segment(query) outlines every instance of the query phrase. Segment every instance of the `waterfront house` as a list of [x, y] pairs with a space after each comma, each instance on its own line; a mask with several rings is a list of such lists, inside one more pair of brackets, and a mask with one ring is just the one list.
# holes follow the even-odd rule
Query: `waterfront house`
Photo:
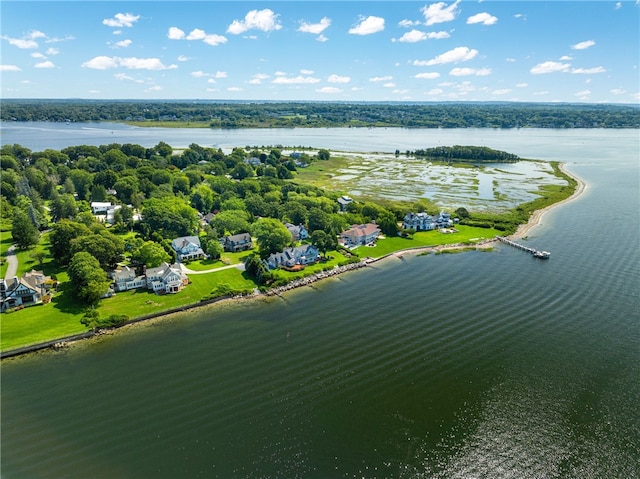
[[338, 204], [339, 202], [340, 211], [342, 212], [346, 211], [348, 205], [352, 203], [353, 199], [346, 195], [344, 195], [337, 199]]
[[375, 223], [369, 223], [365, 224], [355, 225], [340, 234], [340, 243], [347, 247], [351, 247], [369, 244], [373, 242], [377, 239], [381, 232], [380, 228]]
[[291, 247], [287, 248], [281, 252], [272, 254], [263, 262], [268, 269], [275, 269], [279, 267], [286, 267], [290, 268], [299, 265], [305, 265], [312, 264], [318, 261], [320, 257], [319, 250], [313, 245], [308, 244], [295, 247]]
[[51, 278], [45, 275], [40, 271], [33, 270], [30, 272], [26, 273], [20, 278], [16, 277], [0, 280], [0, 310], [21, 306], [42, 303], [51, 283]]
[[136, 271], [125, 265], [122, 269], [113, 273], [114, 285], [114, 291], [117, 292], [133, 289], [142, 288], [146, 286], [146, 279], [145, 275], [136, 275]]
[[403, 229], [412, 229], [416, 231], [427, 231], [432, 230], [436, 228], [436, 222], [434, 218], [430, 215], [424, 212], [416, 213], [411, 212], [406, 214], [403, 220]]
[[308, 238], [309, 236], [308, 232], [304, 225], [301, 224], [296, 226], [290, 223], [285, 223], [285, 226], [292, 236], [294, 241], [300, 241]]
[[441, 212], [436, 218], [426, 213], [417, 213], [411, 212], [406, 214], [403, 220], [403, 229], [412, 229], [416, 231], [428, 231], [436, 229], [451, 227], [454, 223], [449, 213]]
[[179, 264], [168, 265], [165, 261], [162, 265], [156, 268], [150, 268], [146, 270], [146, 282], [147, 288], [153, 290], [156, 294], [176, 293], [182, 290], [188, 283], [188, 278]]
[[196, 236], [186, 236], [177, 238], [172, 241], [171, 246], [176, 253], [178, 261], [192, 260], [197, 259], [204, 258], [205, 254], [201, 246], [200, 239]]
[[224, 250], [230, 252], [236, 252], [248, 250], [252, 249], [253, 245], [251, 237], [249, 233], [242, 233], [230, 236], [225, 236], [221, 241]]

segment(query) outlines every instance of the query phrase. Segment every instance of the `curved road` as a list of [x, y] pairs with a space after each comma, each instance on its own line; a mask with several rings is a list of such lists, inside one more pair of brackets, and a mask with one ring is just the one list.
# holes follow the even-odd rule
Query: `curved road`
[[8, 248], [6, 255], [6, 259], [8, 266], [5, 275], [5, 279], [11, 279], [16, 276], [18, 267], [18, 262], [17, 258], [15, 254], [15, 249], [16, 245], [13, 245]]

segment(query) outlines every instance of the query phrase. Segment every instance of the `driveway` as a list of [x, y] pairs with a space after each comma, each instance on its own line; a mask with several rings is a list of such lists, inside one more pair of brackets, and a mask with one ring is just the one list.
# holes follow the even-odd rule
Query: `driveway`
[[8, 248], [6, 255], [6, 259], [8, 265], [5, 276], [5, 279], [11, 279], [16, 276], [18, 267], [18, 260], [15, 254], [15, 245], [13, 245]]

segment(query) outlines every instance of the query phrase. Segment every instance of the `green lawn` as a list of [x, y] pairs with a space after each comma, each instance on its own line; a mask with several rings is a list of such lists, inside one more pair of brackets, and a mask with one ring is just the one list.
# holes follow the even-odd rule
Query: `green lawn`
[[[39, 305], [8, 313], [2, 313], [0, 321], [0, 350], [4, 351], [32, 344], [55, 339], [83, 332], [87, 330], [80, 322], [87, 306], [76, 302], [71, 291], [72, 286], [69, 282], [67, 274], [58, 272], [57, 276], [61, 284], [51, 303], [46, 305]], [[203, 298], [207, 296], [221, 284], [235, 290], [246, 290], [255, 288], [255, 283], [239, 270], [233, 268], [212, 273], [190, 276], [191, 283], [179, 293], [168, 295], [156, 295], [146, 290], [136, 290], [117, 293], [114, 297], [101, 300], [97, 308], [102, 318], [113, 314], [126, 315], [132, 319], [144, 315], [199, 302]], [[45, 263], [45, 273], [48, 269], [49, 263]]]
[[213, 260], [209, 259], [192, 261], [185, 263], [186, 267], [194, 271], [206, 271], [212, 269], [240, 263], [243, 263], [248, 256], [254, 252], [257, 252], [257, 248], [253, 250], [234, 253], [228, 252], [223, 253], [219, 260]]
[[390, 253], [404, 249], [463, 243], [473, 244], [486, 239], [491, 239], [498, 235], [503, 234], [499, 231], [494, 229], [458, 225], [454, 227], [459, 231], [456, 233], [444, 234], [436, 230], [416, 233], [412, 238], [391, 237], [378, 240], [375, 247], [360, 246], [355, 250], [360, 256], [378, 258]]
[[3, 351], [27, 345], [46, 341], [83, 332], [87, 329], [79, 322], [84, 312], [85, 307], [76, 303], [70, 293], [70, 285], [66, 273], [59, 273], [58, 277], [61, 282], [60, 290], [54, 296], [50, 304], [32, 306], [15, 312], [1, 314], [0, 327], [0, 349]]

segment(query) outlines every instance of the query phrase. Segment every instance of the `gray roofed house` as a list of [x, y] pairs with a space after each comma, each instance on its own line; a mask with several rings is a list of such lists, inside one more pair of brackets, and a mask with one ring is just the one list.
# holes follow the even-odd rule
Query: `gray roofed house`
[[145, 275], [136, 275], [136, 271], [125, 265], [121, 270], [113, 273], [114, 287], [115, 292], [125, 291], [127, 290], [141, 288], [146, 286], [146, 279]]
[[267, 259], [263, 260], [268, 269], [275, 269], [279, 267], [293, 267], [297, 265], [305, 265], [315, 263], [320, 257], [319, 250], [313, 245], [308, 244], [294, 247], [287, 248], [281, 252], [271, 254]]
[[291, 223], [285, 223], [285, 226], [292, 236], [294, 241], [298, 241], [303, 240], [308, 238], [309, 236], [308, 232], [304, 225], [301, 224], [296, 226]]
[[24, 274], [21, 278], [16, 277], [0, 280], [0, 309], [3, 310], [14, 307], [40, 303], [43, 301], [43, 297], [48, 290], [47, 282], [52, 278], [44, 275], [41, 271], [32, 271]]
[[200, 239], [196, 236], [186, 236], [174, 239], [171, 244], [172, 247], [176, 253], [178, 261], [198, 259], [205, 257], [205, 254], [201, 246]]
[[220, 241], [225, 251], [234, 252], [243, 251], [248, 250], [253, 248], [253, 245], [251, 237], [249, 233], [241, 233], [235, 235], [223, 237]]
[[188, 283], [188, 278], [179, 264], [170, 265], [166, 262], [156, 268], [150, 268], [146, 270], [146, 280], [147, 288], [152, 290], [157, 293], [161, 294], [168, 293], [175, 293], [181, 291]]

